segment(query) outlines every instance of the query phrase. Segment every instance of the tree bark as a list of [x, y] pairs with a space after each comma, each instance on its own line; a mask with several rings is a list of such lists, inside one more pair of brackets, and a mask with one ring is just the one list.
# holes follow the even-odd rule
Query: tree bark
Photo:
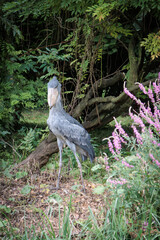
[[[93, 88], [90, 88], [86, 96], [79, 104], [75, 109], [73, 116], [76, 117], [87, 107], [96, 103], [98, 107], [99, 115], [101, 123], [99, 121], [96, 110], [95, 106], [88, 116], [88, 120], [83, 123], [84, 128], [87, 130], [98, 127], [102, 126], [108, 123], [113, 120], [113, 117], [117, 117], [127, 110], [129, 106], [128, 101], [129, 97], [123, 92], [117, 97], [113, 96], [101, 97], [92, 98], [93, 94]], [[54, 153], [58, 152], [57, 142], [56, 141], [56, 137], [50, 132], [47, 138], [41, 142], [37, 148], [24, 160], [22, 162], [15, 166], [13, 170], [20, 168], [30, 168], [34, 166], [42, 167], [44, 165], [48, 162], [50, 156]], [[112, 78], [108, 79], [104, 78], [97, 81], [94, 85], [95, 89], [96, 87], [104, 89], [107, 87], [112, 85], [118, 81], [123, 80], [124, 76], [121, 72]], [[135, 85], [128, 89], [133, 93], [139, 89], [139, 85]], [[152, 81], [148, 81], [143, 84], [144, 86], [148, 85]]]
[[128, 50], [129, 61], [130, 67], [129, 74], [129, 78], [127, 82], [128, 82], [128, 87], [134, 86], [133, 85], [134, 83], [138, 81], [138, 71], [142, 56], [142, 48], [139, 47], [139, 51], [137, 48], [137, 57], [135, 53], [136, 52], [135, 50], [135, 46], [136, 46], [134, 37], [133, 36], [130, 40]]

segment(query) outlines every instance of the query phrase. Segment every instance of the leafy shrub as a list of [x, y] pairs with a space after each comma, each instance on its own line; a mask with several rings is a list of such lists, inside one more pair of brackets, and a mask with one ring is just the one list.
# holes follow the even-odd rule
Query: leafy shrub
[[[110, 159], [105, 155], [107, 177], [107, 186], [111, 188], [113, 195], [113, 199], [119, 198], [121, 202], [121, 208], [128, 209], [128, 214], [132, 212], [132, 221], [138, 218], [143, 218], [144, 221], [148, 222], [151, 207], [154, 214], [158, 213], [159, 204], [160, 200], [159, 189], [160, 163], [159, 159], [160, 153], [160, 105], [160, 83], [158, 79], [146, 90], [142, 84], [139, 84], [139, 87], [143, 93], [149, 98], [149, 102], [146, 105], [129, 92], [125, 86], [123, 91], [139, 105], [139, 113], [129, 108], [129, 115], [133, 122], [132, 127], [134, 135], [129, 137], [120, 124], [115, 118], [115, 128], [111, 136], [107, 138], [109, 149], [113, 156]], [[124, 156], [122, 152], [123, 146], [127, 146], [130, 152], [130, 156]], [[156, 228], [158, 220], [153, 219], [152, 224]], [[112, 160], [112, 164], [108, 164], [110, 160]], [[145, 220], [143, 215], [145, 211]]]

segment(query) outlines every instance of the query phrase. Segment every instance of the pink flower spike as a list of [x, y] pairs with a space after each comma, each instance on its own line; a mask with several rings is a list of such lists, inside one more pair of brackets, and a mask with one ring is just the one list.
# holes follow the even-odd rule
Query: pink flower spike
[[149, 128], [150, 138], [153, 138], [153, 133], [150, 127]]
[[142, 120], [139, 116], [135, 115], [131, 112], [131, 106], [129, 109], [129, 114], [131, 118], [134, 122], [135, 123], [139, 125], [141, 128], [143, 133], [145, 130], [145, 126]]
[[119, 124], [114, 116], [115, 124], [116, 129], [120, 132], [119, 133], [123, 135], [124, 137], [129, 138], [128, 134], [125, 132], [120, 123]]
[[147, 226], [148, 226], [148, 222], [145, 221], [142, 226], [142, 229], [145, 230], [146, 230]]
[[160, 168], [160, 163], [157, 159], [155, 162], [158, 167]]
[[149, 153], [149, 155], [153, 162], [155, 162], [158, 167], [160, 168], [160, 162], [154, 158], [153, 154]]
[[131, 168], [135, 168], [133, 167], [135, 166], [131, 165], [125, 161], [122, 160], [122, 165], [123, 163], [126, 167]]
[[138, 84], [141, 91], [143, 91], [143, 92], [146, 96], [147, 92], [144, 86], [142, 86], [144, 85], [140, 83], [136, 83]]
[[[160, 94], [159, 96], [160, 90], [160, 84], [158, 85], [157, 86], [155, 81], [153, 84], [154, 91], [156, 95], [156, 101], [159, 102], [160, 100]], [[160, 82], [158, 81], [157, 81], [158, 83]], [[160, 80], [160, 79], [159, 78], [159, 80]]]
[[126, 146], [127, 144], [127, 142], [123, 139], [124, 138], [120, 136], [120, 140], [122, 144], [123, 142]]
[[110, 167], [108, 166], [106, 166], [106, 171], [109, 171]]
[[127, 95], [132, 99], [137, 102], [138, 102], [137, 98], [132, 94], [130, 93], [128, 89], [124, 87], [124, 91], [126, 94]]
[[110, 139], [108, 139], [108, 146], [110, 151], [114, 156], [115, 154], [115, 152], [113, 148], [113, 145]]
[[148, 95], [152, 102], [153, 103], [155, 103], [154, 96], [152, 90], [152, 89], [149, 88], [148, 91]]
[[142, 145], [143, 144], [143, 140], [140, 133], [138, 132], [136, 127], [133, 125], [131, 126], [133, 130], [136, 137], [138, 143]]
[[113, 139], [113, 143], [116, 150], [117, 154], [120, 154], [121, 147], [121, 143], [118, 135], [115, 131], [112, 133]]
[[142, 158], [138, 152], [136, 155], [141, 161], [142, 159]]
[[118, 184], [122, 185], [127, 183], [127, 180], [122, 178], [119, 179], [121, 180], [113, 180], [109, 179], [108, 182], [113, 184], [116, 185]]

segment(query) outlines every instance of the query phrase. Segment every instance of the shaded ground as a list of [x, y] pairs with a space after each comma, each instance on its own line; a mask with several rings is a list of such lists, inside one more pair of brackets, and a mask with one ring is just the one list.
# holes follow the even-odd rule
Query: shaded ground
[[[25, 177], [18, 180], [0, 178], [0, 203], [8, 207], [12, 210], [10, 214], [6, 214], [13, 228], [16, 228], [17, 233], [23, 233], [26, 225], [29, 229], [33, 225], [35, 226], [36, 232], [41, 232], [41, 227], [44, 229], [50, 227], [44, 223], [48, 220], [44, 215], [48, 216], [49, 220], [53, 227], [54, 231], [57, 237], [59, 234], [59, 219], [62, 227], [63, 216], [64, 216], [69, 207], [70, 200], [71, 198], [71, 205], [69, 221], [73, 226], [72, 234], [74, 239], [78, 239], [76, 237], [81, 231], [81, 223], [88, 219], [89, 213], [89, 205], [95, 215], [100, 219], [103, 219], [105, 212], [106, 204], [105, 200], [108, 193], [104, 193], [104, 195], [98, 195], [93, 193], [93, 189], [99, 185], [88, 181], [84, 180], [86, 188], [86, 193], [81, 192], [81, 188], [80, 181], [74, 179], [70, 177], [61, 179], [61, 187], [57, 192], [52, 188], [56, 185], [56, 181], [51, 173], [45, 172], [37, 174], [31, 175], [29, 178]], [[28, 194], [21, 194], [27, 184], [33, 187]], [[1, 218], [6, 219], [5, 214]], [[1, 232], [1, 237], [3, 234]]]

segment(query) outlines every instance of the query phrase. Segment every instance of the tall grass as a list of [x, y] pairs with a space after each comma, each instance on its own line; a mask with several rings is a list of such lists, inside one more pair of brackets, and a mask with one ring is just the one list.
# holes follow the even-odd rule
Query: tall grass
[[[61, 239], [68, 240], [72, 239], [72, 233], [73, 225], [70, 219], [71, 201], [71, 197], [70, 200], [67, 210], [65, 207], [63, 215], [61, 214], [60, 205], [59, 206], [59, 214], [58, 218], [59, 222], [59, 234], [56, 234], [56, 233], [52, 225], [52, 223], [50, 219], [52, 217], [52, 213], [54, 216], [54, 212], [47, 214], [43, 211], [40, 209], [36, 208], [35, 210], [40, 213], [40, 219], [42, 220], [38, 220], [37, 225], [37, 226], [32, 225], [29, 229], [26, 225], [23, 233], [19, 233], [18, 229], [13, 227], [9, 219], [4, 223], [0, 218], [0, 235], [2, 240], [50, 240], [54, 239], [56, 240]], [[38, 225], [40, 230], [38, 233], [36, 229], [37, 229]], [[25, 220], [25, 214], [24, 216], [24, 222]], [[6, 218], [7, 220], [7, 215]]]

